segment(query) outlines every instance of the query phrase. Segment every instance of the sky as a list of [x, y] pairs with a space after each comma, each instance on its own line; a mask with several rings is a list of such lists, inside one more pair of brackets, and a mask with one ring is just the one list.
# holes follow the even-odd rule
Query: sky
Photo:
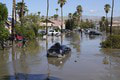
[[[112, 4], [112, 0], [67, 0], [67, 1], [63, 8], [64, 16], [67, 16], [69, 12], [70, 13], [74, 13], [76, 10], [77, 5], [81, 5], [83, 8], [83, 15], [92, 16], [105, 16], [104, 7], [105, 4], [110, 4], [110, 5]], [[41, 13], [41, 15], [46, 15], [46, 10], [47, 0], [24, 0], [27, 6], [28, 6], [29, 12], [30, 13], [37, 13], [39, 10]], [[49, 0], [50, 4], [49, 12], [49, 16], [53, 16], [56, 12], [55, 9], [57, 8], [59, 9], [58, 13], [60, 16], [60, 8], [58, 4], [57, 3], [58, 0]], [[9, 12], [9, 15], [11, 15], [12, 11], [12, 1], [14, 0], [0, 0], [0, 2], [4, 3], [4, 5], [5, 3], [7, 7]], [[115, 0], [114, 15], [115, 16], [120, 16], [120, 6], [119, 8], [120, 4], [120, 0]], [[15, 0], [18, 2], [23, 1], [21, 0]], [[107, 15], [110, 16], [110, 13]]]

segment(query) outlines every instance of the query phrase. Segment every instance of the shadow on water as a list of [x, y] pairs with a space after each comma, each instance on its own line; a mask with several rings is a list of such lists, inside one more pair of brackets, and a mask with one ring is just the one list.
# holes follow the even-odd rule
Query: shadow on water
[[1, 80], [62, 80], [60, 78], [49, 76], [49, 79], [47, 74], [27, 74], [21, 73], [17, 73], [14, 77], [14, 75], [9, 76], [5, 76], [1, 78], [0, 79]]

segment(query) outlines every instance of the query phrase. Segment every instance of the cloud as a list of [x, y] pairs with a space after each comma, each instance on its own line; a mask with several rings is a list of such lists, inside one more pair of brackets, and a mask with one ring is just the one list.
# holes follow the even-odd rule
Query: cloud
[[98, 11], [95, 10], [91, 10], [89, 12], [92, 14], [94, 14]]

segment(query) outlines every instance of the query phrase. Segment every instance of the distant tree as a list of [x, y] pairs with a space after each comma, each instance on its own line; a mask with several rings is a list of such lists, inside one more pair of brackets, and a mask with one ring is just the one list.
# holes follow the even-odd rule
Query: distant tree
[[72, 13], [69, 13], [68, 16], [69, 19], [72, 19]]
[[72, 15], [73, 17], [72, 13], [69, 13], [68, 16], [69, 20], [68, 18], [67, 25], [68, 23], [70, 24], [66, 27], [70, 26], [69, 27], [73, 28], [74, 24], [73, 26], [73, 22]]
[[55, 11], [56, 9], [56, 14], [58, 14], [58, 10], [60, 9], [56, 8]]
[[7, 20], [8, 14], [8, 10], [5, 4], [0, 3], [0, 23], [5, 22]]
[[81, 5], [78, 5], [76, 9], [77, 9], [78, 19], [78, 27], [80, 23], [80, 18], [82, 15], [83, 10]]
[[66, 29], [73, 30], [75, 28], [77, 27], [75, 25], [74, 27], [74, 22], [72, 18], [71, 20], [69, 19], [65, 21]]
[[106, 15], [106, 31], [107, 33], [108, 23], [108, 19], [107, 14], [109, 13], [111, 6], [108, 4], [107, 3], [104, 7], [104, 8]]
[[[21, 22], [22, 22], [22, 19], [25, 14], [28, 10], [26, 5], [25, 5], [26, 4], [22, 2], [18, 2], [16, 5], [16, 10]], [[24, 5], [24, 9], [23, 8]]]
[[45, 21], [45, 16], [43, 14], [41, 17], [41, 21]]
[[78, 20], [79, 16], [77, 12], [77, 10], [74, 14], [73, 12], [73, 15], [72, 18], [73, 16], [74, 26], [78, 27]]
[[106, 27], [105, 23], [106, 25], [106, 19], [104, 15], [101, 19], [100, 23], [99, 21], [101, 31], [105, 31], [106, 30], [105, 26]]
[[58, 20], [58, 15], [56, 13], [54, 16], [55, 21], [56, 20]]
[[41, 13], [42, 12], [38, 12], [39, 18]]
[[61, 21], [62, 19], [61, 25], [61, 29], [63, 29], [63, 6], [65, 5], [66, 1], [67, 0], [58, 0], [58, 4], [60, 4], [61, 10]]

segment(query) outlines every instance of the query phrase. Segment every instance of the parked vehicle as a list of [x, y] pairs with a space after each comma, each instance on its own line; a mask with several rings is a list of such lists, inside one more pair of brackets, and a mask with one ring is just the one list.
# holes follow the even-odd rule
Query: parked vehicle
[[90, 30], [89, 35], [102, 35], [102, 33], [98, 31], [91, 31]]
[[46, 31], [44, 30], [38, 30], [38, 33], [44, 35], [46, 35]]
[[85, 34], [89, 34], [90, 30], [88, 29], [84, 29], [84, 32]]
[[59, 31], [53, 30], [49, 30], [48, 33], [49, 36], [53, 35], [51, 36], [56, 36], [57, 34], [57, 36], [61, 34]]
[[84, 32], [85, 34], [94, 35], [102, 35], [102, 33], [96, 30], [90, 29], [85, 29]]

